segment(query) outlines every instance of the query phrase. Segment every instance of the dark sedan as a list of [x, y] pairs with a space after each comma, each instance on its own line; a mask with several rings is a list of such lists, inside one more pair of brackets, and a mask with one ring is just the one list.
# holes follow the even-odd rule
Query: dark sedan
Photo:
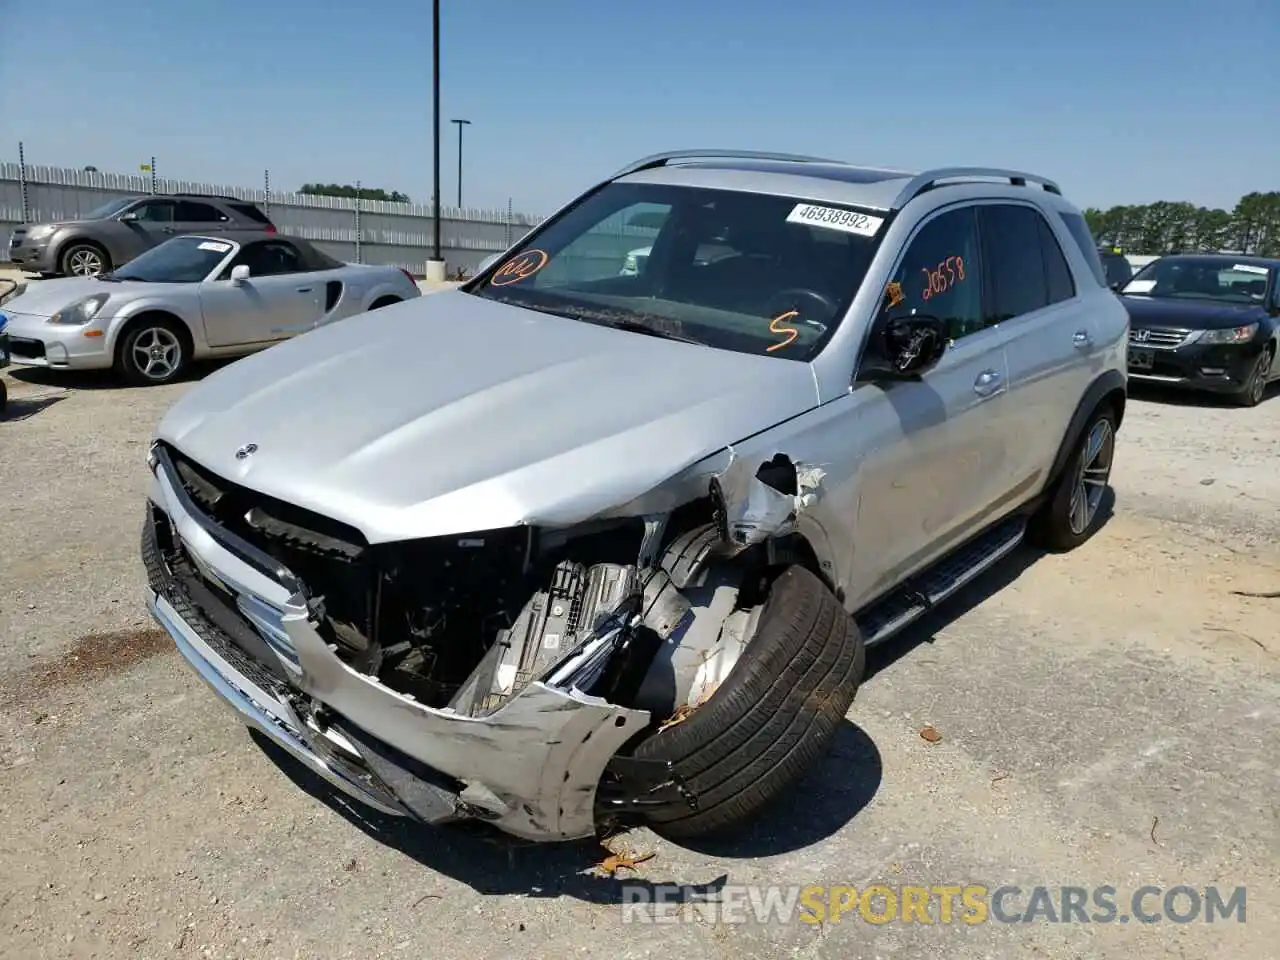
[[1122, 289], [1122, 299], [1130, 315], [1128, 364], [1129, 378], [1230, 395], [1241, 405], [1254, 406], [1262, 400], [1269, 382], [1280, 376], [1280, 259], [1224, 255], [1170, 255], [1153, 262], [1137, 273]]

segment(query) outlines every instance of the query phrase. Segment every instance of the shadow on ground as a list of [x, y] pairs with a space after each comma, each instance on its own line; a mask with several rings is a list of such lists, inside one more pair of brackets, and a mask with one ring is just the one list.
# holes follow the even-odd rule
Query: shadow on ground
[[[651, 852], [654, 839], [643, 833], [627, 833], [612, 839], [608, 850], [601, 842], [530, 843], [507, 836], [486, 825], [469, 823], [431, 827], [384, 815], [346, 797], [263, 736], [251, 730], [252, 738], [292, 781], [374, 839], [401, 852], [434, 871], [453, 878], [486, 895], [516, 894], [539, 897], [570, 897], [599, 904], [619, 904], [662, 892], [666, 902], [692, 902], [712, 895], [730, 881], [726, 863], [707, 863], [707, 872], [719, 874], [698, 884], [662, 879], [661, 854], [639, 867], [643, 874], [620, 870], [617, 877], [598, 876], [594, 869], [612, 850], [639, 853]], [[684, 841], [681, 845], [713, 858], [738, 859], [776, 855], [805, 848], [839, 831], [871, 801], [882, 779], [881, 757], [872, 740], [847, 719], [838, 730], [830, 752], [780, 800], [740, 834], [693, 846]], [[673, 901], [671, 888], [679, 886], [679, 896]]]
[[[866, 681], [871, 679], [923, 645], [932, 644], [940, 633], [956, 620], [1016, 581], [1022, 574], [1048, 553], [1043, 549], [1025, 542], [1008, 556], [897, 635], [873, 647], [868, 651]], [[1099, 506], [1101, 520], [1095, 532], [1099, 531], [1114, 517], [1116, 501], [1114, 489], [1108, 487]]]
[[[1211, 408], [1234, 408], [1239, 406], [1231, 396], [1209, 392], [1202, 392], [1165, 386], [1155, 383], [1131, 380], [1128, 384], [1129, 398], [1177, 406]], [[1259, 406], [1270, 403], [1280, 396], [1280, 381], [1272, 381]]]
[[[112, 370], [51, 370], [40, 367], [12, 367], [7, 371], [14, 380], [29, 384], [75, 390], [133, 389]], [[236, 358], [193, 362], [173, 383], [187, 383], [197, 381], [232, 362]]]
[[10, 396], [0, 413], [0, 422], [22, 421], [32, 417], [54, 405], [65, 398], [66, 393], [49, 396], [41, 396], [29, 398]]

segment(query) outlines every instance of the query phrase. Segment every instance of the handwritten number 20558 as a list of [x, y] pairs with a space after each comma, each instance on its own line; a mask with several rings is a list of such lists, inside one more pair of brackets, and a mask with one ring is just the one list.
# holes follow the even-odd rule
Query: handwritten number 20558
[[936, 269], [921, 268], [925, 275], [925, 282], [923, 294], [923, 299], [927, 300], [934, 296], [945, 292], [958, 283], [966, 279], [963, 258], [959, 256], [950, 256], [938, 264]]

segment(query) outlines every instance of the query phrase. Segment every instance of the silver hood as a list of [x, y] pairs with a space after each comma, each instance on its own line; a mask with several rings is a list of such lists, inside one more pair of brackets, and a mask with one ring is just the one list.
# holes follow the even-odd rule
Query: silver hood
[[[635, 498], [687, 467], [741, 439], [817, 405], [816, 384], [809, 364], [686, 344], [559, 318], [451, 290], [368, 313], [305, 334], [216, 371], [182, 397], [162, 420], [156, 435], [226, 479], [349, 524], [375, 543], [524, 524], [562, 525], [580, 522]], [[241, 460], [235, 451], [249, 443], [257, 450]]]
[[158, 285], [134, 281], [103, 281], [88, 277], [71, 277], [40, 281], [28, 284], [22, 293], [4, 303], [0, 311], [15, 315], [20, 314], [46, 318], [60, 310], [86, 297], [96, 294], [109, 294], [112, 298], [99, 313], [100, 317], [112, 316], [116, 305], [135, 299], [140, 294], [154, 293]]

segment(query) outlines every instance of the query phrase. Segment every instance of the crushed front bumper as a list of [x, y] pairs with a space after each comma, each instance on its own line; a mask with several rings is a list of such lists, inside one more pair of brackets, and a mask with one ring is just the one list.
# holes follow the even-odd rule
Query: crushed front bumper
[[[666, 772], [615, 756], [624, 744], [649, 724], [650, 714], [535, 680], [495, 711], [479, 718], [427, 707], [344, 664], [318, 631], [303, 586], [271, 558], [204, 516], [175, 478], [172, 464], [162, 452], [156, 460], [142, 548], [152, 593], [150, 611], [197, 673], [241, 718], [337, 788], [379, 810], [434, 823], [463, 818], [482, 818], [513, 835], [542, 842], [590, 837], [597, 831], [598, 789], [607, 769], [637, 795], [658, 791]], [[178, 573], [165, 559], [166, 551], [181, 551], [186, 572]]]

